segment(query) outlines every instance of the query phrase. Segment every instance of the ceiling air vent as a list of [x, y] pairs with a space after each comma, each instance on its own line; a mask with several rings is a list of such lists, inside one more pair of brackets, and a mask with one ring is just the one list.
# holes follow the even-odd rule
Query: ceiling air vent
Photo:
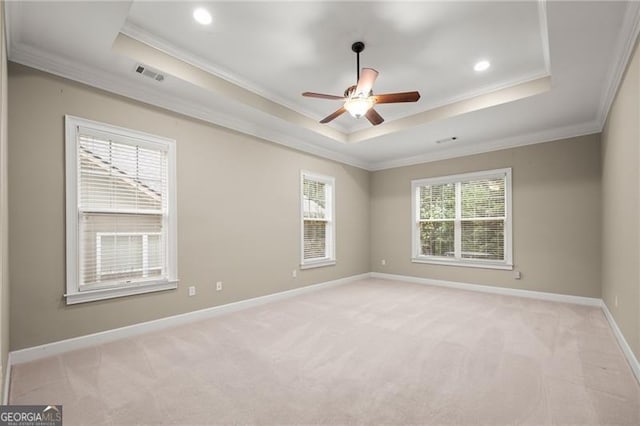
[[456, 141], [458, 138], [455, 136], [451, 137], [438, 140], [435, 141], [436, 144], [441, 144]]
[[146, 77], [154, 79], [156, 81], [161, 82], [165, 79], [164, 75], [157, 71], [152, 69], [147, 66], [142, 64], [138, 64], [135, 69], [136, 73], [140, 74]]

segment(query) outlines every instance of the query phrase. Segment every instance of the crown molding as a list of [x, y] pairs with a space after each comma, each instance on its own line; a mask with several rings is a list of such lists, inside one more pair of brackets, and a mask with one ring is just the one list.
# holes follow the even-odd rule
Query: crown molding
[[[199, 68], [217, 77], [225, 80], [235, 85], [302, 114], [309, 117], [318, 117], [317, 113], [308, 110], [272, 92], [260, 87], [255, 83], [240, 77], [230, 70], [213, 64], [196, 55], [191, 54], [185, 50], [180, 48], [160, 37], [153, 35], [147, 31], [132, 23], [127, 20], [120, 31], [121, 33], [141, 42], [156, 49], [161, 52], [176, 58], [188, 64]], [[330, 125], [345, 134], [349, 132], [344, 126], [337, 122], [335, 122]]]
[[457, 115], [482, 109], [502, 103], [524, 98], [546, 91], [551, 87], [550, 76], [544, 72], [526, 75], [518, 79], [505, 81], [444, 100], [447, 103], [432, 109], [428, 103], [425, 110], [415, 114], [389, 121], [382, 125], [347, 133], [325, 126], [293, 109], [278, 103], [209, 71], [201, 62], [196, 66], [197, 58], [183, 59], [184, 54], [176, 49], [165, 46], [158, 47], [120, 31], [113, 44], [112, 51], [148, 65], [190, 83], [228, 98], [237, 100], [252, 108], [342, 143], [357, 143], [384, 135], [399, 133], [409, 128], [422, 125], [437, 119], [445, 119]]
[[591, 121], [575, 125], [560, 127], [538, 132], [534, 132], [507, 138], [496, 140], [478, 142], [471, 145], [453, 148], [441, 152], [429, 153], [386, 161], [370, 163], [368, 170], [375, 171], [408, 166], [473, 155], [536, 144], [574, 137], [592, 134], [600, 132], [600, 126], [597, 120]]
[[539, 29], [541, 37], [542, 47], [545, 66], [546, 71], [550, 76], [551, 72], [550, 47], [549, 44], [548, 21], [547, 10], [547, 0], [538, 0]]
[[3, 9], [3, 26], [5, 39], [5, 44], [6, 52], [10, 52], [11, 43], [13, 39], [12, 34], [11, 27], [13, 19], [16, 19], [11, 16], [12, 12], [13, 14], [13, 9], [7, 4], [11, 2], [4, 1], [1, 6]]
[[187, 102], [182, 98], [167, 95], [138, 86], [112, 76], [23, 44], [15, 43], [15, 39], [8, 57], [11, 61], [119, 95], [159, 107], [281, 145], [324, 158], [370, 171], [375, 171], [460, 157], [545, 142], [554, 140], [600, 132], [601, 126], [598, 120], [576, 125], [551, 129], [541, 132], [535, 132], [504, 139], [480, 142], [473, 145], [456, 149], [449, 149], [445, 152], [429, 153], [377, 162], [370, 162], [321, 147], [264, 127], [257, 128], [255, 124], [207, 108], [195, 103]]
[[[309, 117], [321, 118], [316, 113], [304, 108], [299, 104], [295, 103], [260, 87], [255, 83], [242, 78], [230, 70], [214, 64], [177, 46], [162, 38], [152, 34], [127, 20], [120, 31], [123, 34], [188, 64], [194, 66], [228, 82]], [[517, 77], [464, 92], [430, 102], [422, 102], [423, 107], [421, 111], [416, 114], [474, 98], [550, 76], [548, 36], [546, 10], [546, 0], [539, 0], [539, 17], [543, 56], [545, 65], [543, 70], [534, 71]], [[362, 130], [350, 130], [337, 122], [332, 122], [330, 126], [343, 133], [348, 140], [350, 135]], [[406, 116], [387, 122], [388, 123], [412, 116]]]
[[176, 57], [161, 51], [156, 48], [122, 33], [118, 33], [111, 48], [112, 53], [124, 56], [134, 61], [143, 63], [193, 85], [211, 92], [230, 101], [234, 101], [249, 107], [258, 112], [264, 113], [299, 127], [340, 143], [346, 143], [346, 135], [332, 127], [325, 126], [314, 119], [308, 117], [294, 110], [234, 84], [211, 73]]
[[377, 126], [370, 127], [353, 133], [348, 136], [347, 143], [357, 143], [383, 136], [398, 133], [407, 129], [417, 127], [435, 121], [448, 119], [452, 117], [470, 113], [506, 103], [512, 102], [531, 97], [549, 91], [551, 87], [551, 76], [545, 76], [535, 80], [531, 80], [520, 84], [507, 87], [436, 108], [430, 109]]
[[[640, 3], [629, 2], [617, 44], [612, 51], [617, 62], [610, 67], [595, 120], [579, 124], [540, 131], [498, 140], [482, 141], [469, 146], [453, 146], [444, 151], [370, 162], [352, 155], [344, 154], [311, 142], [303, 142], [301, 138], [285, 131], [268, 128], [220, 111], [174, 96], [168, 96], [113, 76], [109, 74], [51, 54], [20, 42], [20, 2], [4, 2], [7, 49], [9, 60], [59, 76], [188, 116], [304, 152], [371, 171], [379, 170], [453, 158], [549, 141], [600, 132], [604, 124], [640, 32]], [[286, 106], [286, 101], [257, 88], [249, 82], [243, 81], [222, 70], [203, 63], [194, 58], [185, 58], [186, 61], [232, 83]], [[550, 70], [548, 29], [546, 0], [538, 0], [540, 31], [547, 72]], [[133, 25], [127, 23], [122, 30], [138, 38], [145, 38], [144, 33]], [[159, 46], [158, 40], [145, 39], [162, 50], [175, 54], [170, 45]], [[461, 95], [458, 99], [469, 98], [481, 91]], [[496, 90], [498, 87], [482, 88]], [[528, 78], [538, 77], [533, 75]]]
[[8, 56], [10, 61], [14, 62], [71, 80], [178, 113], [259, 138], [331, 160], [361, 168], [367, 169], [369, 164], [355, 157], [333, 151], [274, 130], [206, 107], [200, 104], [186, 101], [182, 98], [151, 90], [139, 85], [136, 85], [119, 78], [115, 78], [108, 73], [101, 72], [69, 60], [14, 41]]
[[619, 88], [640, 33], [640, 2], [630, 1], [627, 5], [624, 21], [621, 27], [617, 45], [612, 49], [615, 65], [609, 68], [608, 75], [601, 96], [600, 104], [598, 109], [597, 118], [600, 124], [600, 131], [603, 129], [610, 110]]

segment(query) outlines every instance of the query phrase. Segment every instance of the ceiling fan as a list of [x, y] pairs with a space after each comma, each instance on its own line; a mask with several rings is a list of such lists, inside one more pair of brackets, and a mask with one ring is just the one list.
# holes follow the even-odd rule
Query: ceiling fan
[[309, 92], [302, 93], [302, 96], [324, 99], [344, 101], [344, 105], [340, 108], [319, 122], [324, 124], [328, 123], [347, 111], [354, 117], [357, 118], [364, 116], [375, 126], [381, 124], [384, 120], [377, 111], [373, 108], [375, 104], [411, 102], [419, 101], [420, 95], [418, 91], [373, 95], [372, 88], [374, 83], [379, 73], [375, 69], [369, 68], [363, 68], [360, 74], [360, 53], [364, 50], [365, 46], [363, 42], [358, 41], [352, 44], [352, 51], [357, 54], [357, 84], [349, 87], [344, 91], [344, 96], [340, 96]]

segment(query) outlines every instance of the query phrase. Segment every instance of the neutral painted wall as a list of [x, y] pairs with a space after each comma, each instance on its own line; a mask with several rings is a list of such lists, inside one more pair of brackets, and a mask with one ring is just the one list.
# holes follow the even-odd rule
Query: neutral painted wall
[[[0, 377], [5, 377], [9, 347], [9, 306], [10, 301], [9, 294], [8, 236], [8, 202], [7, 198], [8, 190], [8, 160], [7, 151], [8, 139], [7, 124], [8, 120], [7, 60], [4, 12], [4, 0], [0, 4], [0, 360], [2, 367]], [[5, 392], [3, 387], [0, 393]], [[4, 382], [0, 379], [0, 384]]]
[[602, 211], [602, 291], [603, 299], [636, 356], [640, 358], [640, 213], [639, 205], [640, 191], [640, 53], [637, 45], [635, 51], [629, 62], [626, 72], [608, 116], [602, 136], [602, 184], [603, 188]]
[[[369, 272], [369, 172], [316, 157], [95, 89], [15, 64], [9, 64], [9, 233], [11, 293], [11, 351], [23, 348], [312, 284]], [[62, 296], [65, 290], [64, 190], [64, 114], [69, 114], [177, 139], [178, 197], [178, 262], [180, 283], [178, 291], [168, 291], [71, 306], [66, 306]], [[292, 278], [292, 270], [297, 269], [300, 261], [299, 176], [301, 168], [336, 177], [337, 262], [335, 266], [298, 271], [298, 278]], [[186, 288], [191, 285], [197, 286], [197, 297], [188, 297]], [[215, 281], [223, 281], [223, 291], [215, 292]]]
[[[371, 263], [374, 271], [379, 272], [453, 281], [590, 297], [600, 297], [600, 147], [599, 134], [470, 156], [374, 172], [371, 179]], [[522, 280], [514, 280], [512, 271], [411, 263], [411, 180], [415, 179], [494, 169], [512, 167], [513, 199], [513, 258], [516, 270], [521, 271]], [[381, 265], [381, 259], [386, 259], [386, 266]]]

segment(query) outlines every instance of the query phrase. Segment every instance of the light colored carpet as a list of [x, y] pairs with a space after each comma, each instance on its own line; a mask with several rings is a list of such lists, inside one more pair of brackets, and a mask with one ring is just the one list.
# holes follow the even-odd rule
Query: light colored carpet
[[184, 326], [82, 350], [14, 367], [10, 395], [12, 404], [63, 404], [64, 425], [129, 424], [455, 424], [463, 425], [640, 424], [640, 390], [600, 309], [596, 308], [370, 279], [297, 297]]

